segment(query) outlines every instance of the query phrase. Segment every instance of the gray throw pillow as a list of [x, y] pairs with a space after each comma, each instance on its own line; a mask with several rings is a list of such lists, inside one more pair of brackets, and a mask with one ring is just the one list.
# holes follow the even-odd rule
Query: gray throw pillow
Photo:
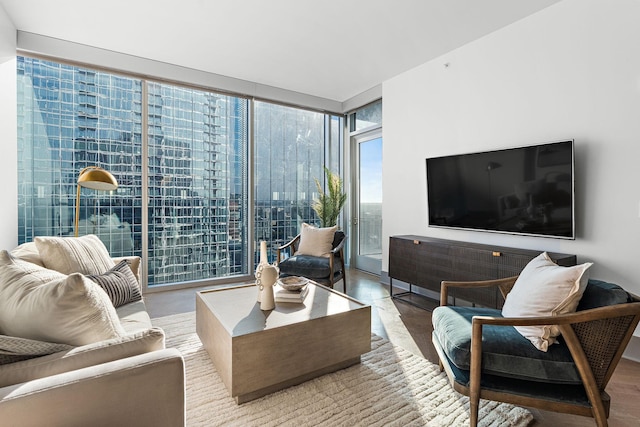
[[66, 344], [54, 343], [10, 336], [0, 335], [0, 365], [16, 362], [59, 352], [73, 349], [74, 347]]
[[107, 293], [115, 308], [122, 306], [131, 302], [140, 301], [142, 297], [138, 283], [129, 265], [129, 261], [125, 259], [121, 261], [111, 269], [102, 274], [96, 275], [87, 275], [86, 277], [98, 284]]

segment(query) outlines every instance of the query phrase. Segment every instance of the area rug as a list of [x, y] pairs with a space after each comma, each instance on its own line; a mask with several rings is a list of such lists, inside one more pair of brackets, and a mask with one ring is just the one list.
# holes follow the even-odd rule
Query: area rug
[[[152, 319], [153, 324], [166, 330], [166, 347], [175, 347], [183, 354], [186, 364], [186, 386], [187, 426], [297, 426], [461, 426], [468, 425], [468, 399], [453, 390], [444, 374], [440, 372], [438, 366], [397, 346], [376, 335], [372, 335], [371, 351], [363, 355], [360, 364], [306, 382], [238, 406], [228, 393], [206, 351], [203, 347], [195, 331], [195, 312]], [[508, 404], [486, 401], [481, 401], [479, 426], [527, 426], [534, 418], [528, 410]]]

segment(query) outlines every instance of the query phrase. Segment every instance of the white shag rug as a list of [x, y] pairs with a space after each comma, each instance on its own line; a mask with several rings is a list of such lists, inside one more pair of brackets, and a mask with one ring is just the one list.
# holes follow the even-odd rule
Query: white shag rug
[[[452, 389], [445, 374], [440, 372], [438, 366], [401, 348], [378, 336], [372, 335], [371, 351], [363, 355], [359, 364], [306, 382], [238, 406], [228, 393], [195, 330], [195, 312], [152, 319], [153, 324], [164, 329], [166, 336], [166, 347], [175, 347], [184, 355], [186, 366], [186, 386], [187, 426], [293, 426], [297, 427], [312, 426], [469, 426], [468, 399]], [[509, 426], [526, 427], [533, 419], [532, 414], [526, 409], [503, 403], [482, 400], [478, 425], [488, 427]]]

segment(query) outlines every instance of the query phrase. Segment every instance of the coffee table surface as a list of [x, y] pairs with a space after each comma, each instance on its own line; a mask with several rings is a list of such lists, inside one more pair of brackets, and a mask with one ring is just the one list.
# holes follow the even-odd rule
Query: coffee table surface
[[320, 318], [346, 312], [367, 306], [352, 298], [328, 288], [309, 282], [309, 291], [302, 304], [298, 303], [277, 303], [274, 310], [262, 311], [256, 302], [258, 290], [256, 285], [248, 285], [228, 287], [203, 291], [199, 292], [203, 302], [215, 313], [218, 319], [230, 336], [234, 337]]

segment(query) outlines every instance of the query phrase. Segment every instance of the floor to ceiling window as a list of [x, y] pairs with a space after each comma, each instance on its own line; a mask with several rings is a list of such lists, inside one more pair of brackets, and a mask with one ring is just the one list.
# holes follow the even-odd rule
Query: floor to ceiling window
[[312, 202], [318, 195], [315, 179], [324, 182], [324, 164], [338, 174], [341, 166], [339, 152], [342, 148], [343, 122], [341, 117], [264, 102], [255, 101], [255, 146], [254, 169], [255, 191], [255, 241], [267, 241], [270, 251], [270, 262], [274, 261], [276, 247], [287, 242], [297, 235], [303, 222], [319, 225], [316, 215], [311, 206]]
[[241, 176], [247, 162], [247, 100], [173, 85], [149, 83], [147, 87], [148, 113], [148, 260], [149, 281], [156, 284], [198, 280], [247, 273], [247, 267], [242, 257], [246, 252], [246, 228], [242, 224], [242, 201], [246, 199], [246, 180]]
[[74, 232], [74, 212], [77, 174], [82, 168], [92, 165], [102, 166], [112, 172], [119, 182], [117, 191], [105, 192], [82, 189], [79, 234], [99, 234], [112, 255], [141, 254], [142, 160], [142, 127], [141, 80], [107, 74], [37, 59], [18, 57], [18, 129], [19, 217], [18, 232], [19, 242], [31, 241], [35, 236], [44, 235], [72, 236]]
[[[310, 206], [316, 191], [314, 177], [324, 182], [323, 165], [341, 173], [343, 117], [175, 85], [20, 56], [18, 60], [19, 242], [27, 242], [39, 235], [73, 236], [74, 209], [77, 174], [85, 166], [98, 165], [112, 172], [119, 183], [119, 189], [109, 192], [82, 189], [79, 234], [97, 234], [114, 256], [135, 254], [143, 258], [148, 286], [205, 280], [249, 274], [257, 241], [266, 240], [274, 247], [296, 235], [301, 222], [317, 222]], [[247, 184], [252, 173], [254, 177], [253, 200]], [[251, 123], [255, 128], [253, 142], [248, 131]], [[249, 241], [249, 229], [253, 226], [254, 242]], [[251, 102], [254, 114], [252, 123], [249, 114]], [[253, 217], [249, 217], [251, 203], [254, 207]]]

